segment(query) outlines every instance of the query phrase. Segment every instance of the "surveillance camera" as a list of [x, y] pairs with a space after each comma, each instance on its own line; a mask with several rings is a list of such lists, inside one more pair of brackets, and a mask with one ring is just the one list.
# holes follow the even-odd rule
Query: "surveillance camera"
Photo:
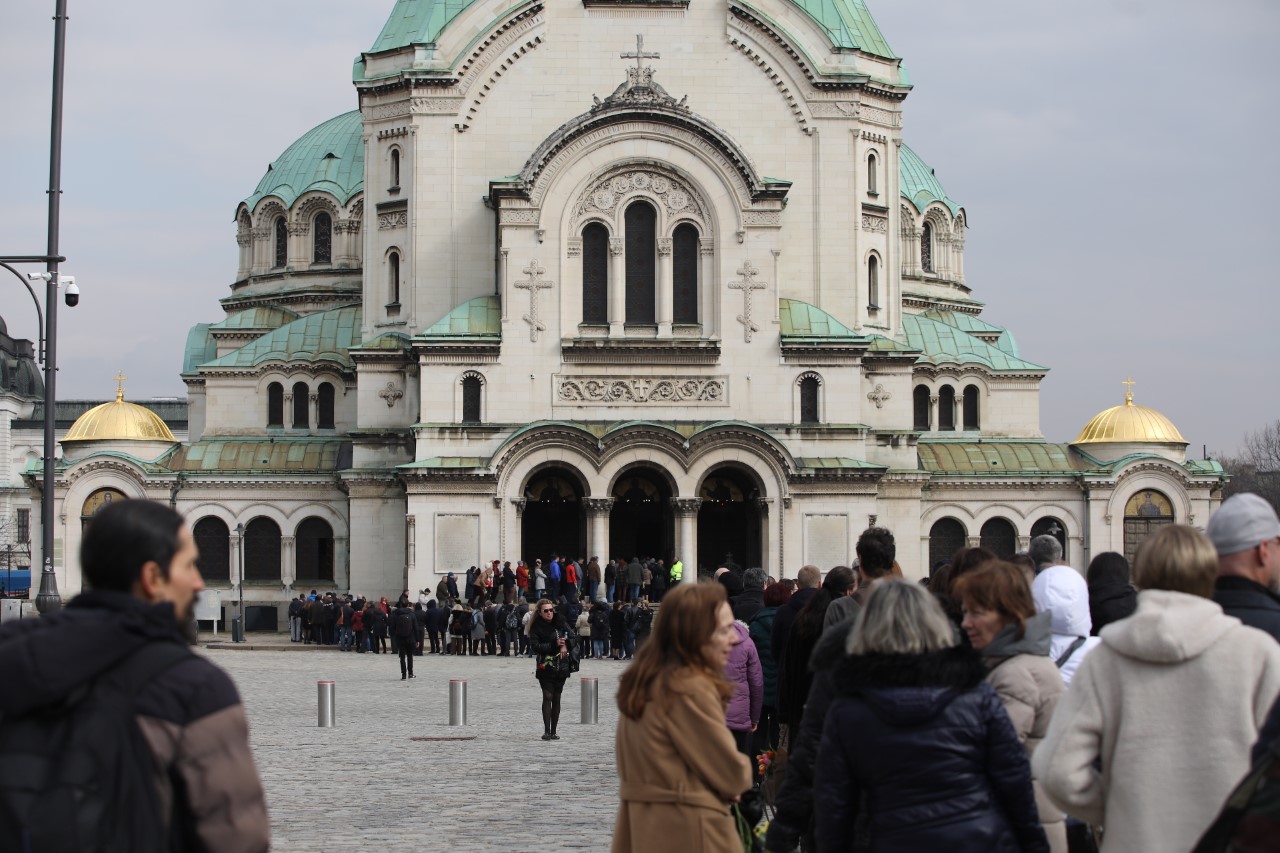
[[64, 298], [65, 302], [68, 307], [74, 307], [78, 305], [79, 299], [79, 289], [73, 277], [66, 277], [62, 279], [66, 285]]

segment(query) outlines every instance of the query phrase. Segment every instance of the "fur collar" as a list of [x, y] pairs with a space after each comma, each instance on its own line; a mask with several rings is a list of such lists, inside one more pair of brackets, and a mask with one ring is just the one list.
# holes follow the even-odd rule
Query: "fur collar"
[[898, 654], [870, 654], [849, 656], [833, 667], [832, 676], [835, 690], [838, 695], [856, 695], [865, 690], [904, 687], [948, 688], [962, 690], [972, 689], [985, 679], [987, 671], [978, 655], [968, 648], [956, 646], [940, 651], [916, 655]]

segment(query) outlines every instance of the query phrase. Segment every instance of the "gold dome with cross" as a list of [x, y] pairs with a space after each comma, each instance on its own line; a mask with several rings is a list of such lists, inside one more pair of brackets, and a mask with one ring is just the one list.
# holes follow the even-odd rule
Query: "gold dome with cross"
[[128, 378], [119, 373], [115, 378], [118, 384], [115, 401], [99, 405], [85, 412], [70, 427], [62, 442], [102, 441], [119, 440], [176, 442], [175, 438], [163, 419], [150, 409], [124, 400], [123, 382]]
[[1132, 380], [1125, 380], [1122, 384], [1126, 385], [1125, 404], [1107, 409], [1093, 417], [1084, 427], [1072, 444], [1131, 443], [1174, 444], [1184, 445], [1188, 443], [1176, 427], [1165, 415], [1151, 408], [1135, 405], [1133, 401]]

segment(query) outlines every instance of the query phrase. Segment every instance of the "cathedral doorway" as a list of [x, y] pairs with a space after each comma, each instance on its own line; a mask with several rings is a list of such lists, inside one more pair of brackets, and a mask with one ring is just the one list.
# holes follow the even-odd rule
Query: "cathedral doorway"
[[702, 500], [698, 515], [698, 568], [712, 570], [720, 566], [731, 567], [735, 564], [743, 569], [762, 566], [761, 543], [761, 514], [758, 500], [759, 490], [749, 477], [735, 469], [726, 467], [714, 470], [704, 479], [699, 496]]
[[661, 473], [649, 468], [633, 468], [621, 475], [615, 483], [612, 495], [614, 502], [610, 517], [609, 540], [609, 556], [629, 560], [638, 556], [669, 560], [674, 550], [674, 516], [671, 504], [671, 491], [666, 479]]
[[1172, 506], [1167, 496], [1156, 490], [1146, 489], [1135, 494], [1126, 503], [1124, 517], [1124, 555], [1132, 566], [1141, 542], [1149, 535], [1164, 526], [1175, 522]]
[[566, 468], [553, 467], [539, 470], [529, 482], [524, 493], [526, 503], [522, 516], [521, 549], [519, 557], [532, 566], [534, 559], [541, 559], [549, 565], [551, 552], [581, 556], [586, 550], [586, 526], [582, 500], [583, 490], [578, 476]]

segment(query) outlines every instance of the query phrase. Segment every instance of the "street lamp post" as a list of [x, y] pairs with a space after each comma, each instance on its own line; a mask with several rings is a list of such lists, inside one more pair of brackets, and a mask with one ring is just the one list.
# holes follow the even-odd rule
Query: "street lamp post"
[[243, 599], [244, 565], [244, 540], [245, 528], [243, 523], [237, 523], [236, 530], [238, 541], [238, 572], [237, 595], [237, 609], [238, 615], [236, 620], [239, 630], [233, 630], [233, 642], [244, 642]]

